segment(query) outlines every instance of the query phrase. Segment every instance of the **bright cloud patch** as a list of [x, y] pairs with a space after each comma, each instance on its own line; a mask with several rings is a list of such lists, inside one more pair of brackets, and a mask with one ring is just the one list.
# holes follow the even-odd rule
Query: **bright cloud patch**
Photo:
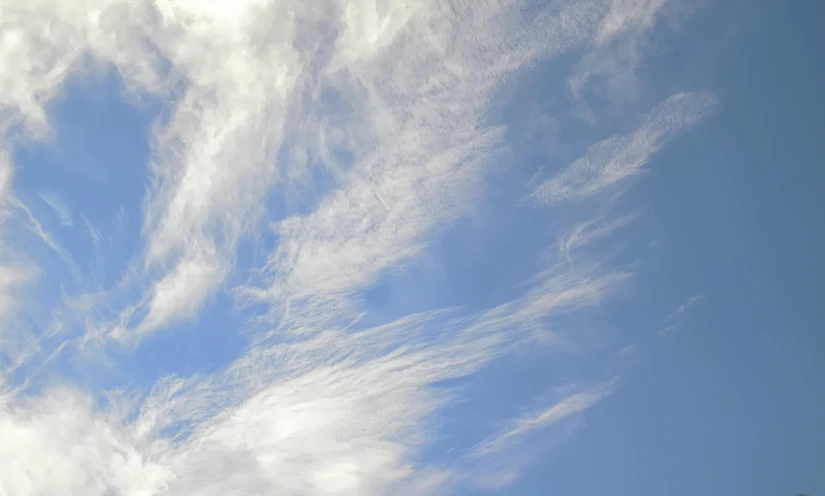
[[[595, 312], [633, 277], [633, 264], [619, 263], [604, 247], [640, 214], [606, 211], [606, 194], [622, 188], [676, 134], [699, 124], [714, 112], [718, 101], [701, 88], [662, 94], [641, 118], [630, 111], [620, 123], [582, 125], [579, 110], [587, 83], [618, 77], [603, 65], [608, 58], [639, 55], [631, 46], [655, 25], [661, 3], [594, 0], [564, 2], [481, 1], [477, 2], [118, 0], [0, 2], [0, 346], [0, 495], [438, 494], [474, 487], [502, 488], [530, 468], [520, 449], [540, 449], [535, 438], [593, 407], [618, 388], [615, 360], [627, 346], [606, 351], [576, 331], [574, 315]], [[480, 433], [451, 438], [446, 417], [481, 371], [518, 353], [553, 359], [587, 355], [588, 369], [569, 384], [554, 380], [497, 402], [502, 411], [452, 419], [478, 427]], [[512, 101], [531, 70], [557, 79], [558, 94], [544, 97], [570, 103], [570, 109], [529, 121], [580, 130], [580, 146], [562, 162], [550, 153], [539, 166], [520, 159]], [[80, 151], [93, 156], [116, 138], [75, 106], [97, 99], [125, 100], [146, 117], [143, 134], [129, 138], [150, 150], [139, 166], [119, 155], [82, 166], [48, 168], [31, 149], [73, 160], [60, 136], [85, 137]], [[519, 242], [520, 254], [492, 250], [490, 232], [505, 232]], [[501, 283], [498, 267], [511, 267], [521, 280]], [[530, 215], [546, 219], [546, 233], [523, 224]], [[405, 287], [404, 296], [379, 298], [383, 287]], [[483, 297], [484, 304], [454, 305], [467, 293]], [[521, 462], [485, 473], [505, 455]], [[547, 404], [549, 389], [575, 387]], [[473, 253], [474, 266], [448, 261], [467, 258], [453, 253]], [[556, 210], [566, 200], [580, 211]], [[138, 153], [118, 143], [122, 155]]]

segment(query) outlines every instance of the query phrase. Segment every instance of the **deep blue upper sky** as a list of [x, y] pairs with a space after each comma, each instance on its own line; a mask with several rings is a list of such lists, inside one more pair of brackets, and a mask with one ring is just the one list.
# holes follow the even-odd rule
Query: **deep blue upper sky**
[[564, 494], [818, 494], [825, 490], [823, 464], [825, 397], [821, 393], [825, 353], [823, 305], [825, 263], [820, 255], [825, 247], [820, 211], [825, 180], [820, 166], [825, 149], [825, 104], [821, 92], [825, 78], [817, 47], [823, 43], [817, 20], [825, 13], [816, 2], [790, 5], [767, 2], [738, 3], [716, 7], [684, 29], [699, 38], [685, 48], [688, 53], [726, 35], [718, 51], [695, 62], [706, 71], [703, 76], [722, 95], [723, 108], [713, 119], [658, 155], [655, 171], [638, 186], [638, 202], [646, 210], [645, 226], [662, 242], [634, 289], [633, 302], [621, 302], [611, 315], [616, 326], [643, 335], [658, 322], [650, 308], [664, 308], [683, 291], [701, 293], [707, 298], [688, 315], [683, 329], [639, 357], [620, 392], [586, 415], [585, 424], [571, 441], [548, 455], [534, 472], [512, 488], [513, 494], [532, 494], [539, 485], [550, 484]]

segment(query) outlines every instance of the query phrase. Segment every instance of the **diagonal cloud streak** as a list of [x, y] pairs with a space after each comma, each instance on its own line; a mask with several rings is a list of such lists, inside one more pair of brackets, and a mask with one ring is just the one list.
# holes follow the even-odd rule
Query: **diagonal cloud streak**
[[590, 147], [585, 154], [538, 187], [531, 197], [539, 204], [552, 204], [567, 200], [576, 201], [598, 194], [636, 174], [666, 142], [678, 133], [700, 124], [716, 110], [718, 103], [714, 96], [706, 93], [679, 93], [658, 104], [645, 118], [641, 126], [631, 134], [613, 136]]

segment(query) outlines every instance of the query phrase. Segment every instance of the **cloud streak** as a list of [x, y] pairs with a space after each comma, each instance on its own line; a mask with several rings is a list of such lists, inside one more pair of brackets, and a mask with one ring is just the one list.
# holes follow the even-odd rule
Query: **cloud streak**
[[575, 101], [579, 104], [581, 115], [591, 121], [595, 118], [588, 101], [591, 96], [613, 107], [637, 101], [641, 96], [641, 83], [637, 74], [645, 61], [647, 52], [651, 51], [655, 28], [667, 27], [674, 32], [684, 19], [699, 7], [700, 3], [659, 0], [611, 0], [606, 14], [602, 18], [585, 55], [576, 63], [568, 80], [568, 85]]
[[695, 304], [704, 300], [705, 296], [700, 294], [691, 297], [687, 299], [684, 303], [680, 305], [672, 312], [668, 315], [667, 319], [671, 320], [675, 319], [685, 313], [689, 308]]
[[511, 425], [503, 432], [481, 443], [471, 454], [475, 458], [487, 456], [510, 449], [523, 438], [546, 428], [569, 417], [583, 412], [599, 402], [611, 393], [611, 388], [606, 386], [587, 391], [574, 394], [559, 401], [548, 407], [524, 415], [512, 421]]
[[70, 228], [74, 226], [73, 218], [70, 209], [59, 195], [51, 191], [42, 191], [39, 195], [44, 202], [51, 208], [53, 209], [57, 216], [62, 227]]
[[539, 186], [532, 195], [533, 200], [540, 205], [554, 204], [564, 201], [578, 201], [601, 193], [639, 173], [643, 166], [675, 135], [699, 124], [710, 116], [718, 106], [717, 99], [710, 93], [677, 93], [658, 104], [645, 118], [640, 126], [632, 133], [624, 135], [615, 135], [590, 147], [585, 154]]
[[699, 294], [700, 295], [695, 295], [687, 299], [684, 303], [680, 305], [665, 318], [667, 322], [672, 323], [659, 331], [658, 334], [661, 337], [674, 333], [677, 329], [676, 321], [678, 321], [691, 307], [705, 299], [705, 295]]

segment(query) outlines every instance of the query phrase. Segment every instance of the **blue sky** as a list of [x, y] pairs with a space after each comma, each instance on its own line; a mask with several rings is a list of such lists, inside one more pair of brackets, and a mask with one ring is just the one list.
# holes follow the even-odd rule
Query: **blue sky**
[[823, 285], [822, 173], [825, 72], [819, 59], [821, 6], [734, 1], [634, 0], [445, 2], [210, 0], [46, 0], [27, 6], [0, 0], [0, 467], [0, 495], [288, 494], [293, 495], [793, 494], [825, 492]]

